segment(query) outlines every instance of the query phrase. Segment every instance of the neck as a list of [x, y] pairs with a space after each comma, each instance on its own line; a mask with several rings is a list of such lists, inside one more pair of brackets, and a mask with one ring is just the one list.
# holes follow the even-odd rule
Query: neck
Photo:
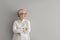
[[19, 19], [22, 21], [24, 19]]

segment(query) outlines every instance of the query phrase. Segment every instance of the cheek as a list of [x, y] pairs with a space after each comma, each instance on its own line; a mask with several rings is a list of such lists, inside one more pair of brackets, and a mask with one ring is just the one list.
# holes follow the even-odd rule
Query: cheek
[[22, 16], [25, 17], [25, 15]]
[[25, 15], [22, 15], [22, 17], [25, 17]]

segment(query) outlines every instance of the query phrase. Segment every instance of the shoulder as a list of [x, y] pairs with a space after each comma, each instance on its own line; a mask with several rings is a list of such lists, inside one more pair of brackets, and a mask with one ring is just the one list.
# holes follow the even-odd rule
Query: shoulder
[[26, 19], [25, 20], [25, 21], [30, 22], [30, 20]]
[[18, 21], [19, 20], [14, 20], [13, 24], [14, 23], [17, 23]]
[[26, 19], [25, 18], [25, 22], [30, 23], [30, 20]]

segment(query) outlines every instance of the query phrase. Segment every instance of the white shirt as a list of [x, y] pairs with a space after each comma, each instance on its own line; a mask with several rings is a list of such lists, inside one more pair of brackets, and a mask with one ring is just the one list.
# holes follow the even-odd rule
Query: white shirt
[[[23, 19], [22, 22], [19, 18], [18, 20], [15, 20], [13, 24], [13, 32], [16, 33], [20, 33], [21, 35], [28, 34], [29, 34], [29, 33], [31, 30], [30, 25], [30, 21], [26, 19]], [[27, 31], [25, 32], [23, 32], [22, 28], [25, 28], [23, 27], [27, 27]]]

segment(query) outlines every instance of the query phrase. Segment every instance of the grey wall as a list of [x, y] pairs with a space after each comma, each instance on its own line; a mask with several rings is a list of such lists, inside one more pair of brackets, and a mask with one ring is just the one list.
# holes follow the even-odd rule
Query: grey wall
[[31, 21], [31, 29], [32, 27], [31, 34], [31, 40], [60, 40], [60, 0], [0, 0], [0, 40], [11, 40], [12, 38], [12, 33], [13, 35], [12, 31], [12, 27], [13, 21], [17, 19], [17, 17], [16, 13], [18, 9], [22, 8], [26, 8], [28, 11], [28, 17]]

